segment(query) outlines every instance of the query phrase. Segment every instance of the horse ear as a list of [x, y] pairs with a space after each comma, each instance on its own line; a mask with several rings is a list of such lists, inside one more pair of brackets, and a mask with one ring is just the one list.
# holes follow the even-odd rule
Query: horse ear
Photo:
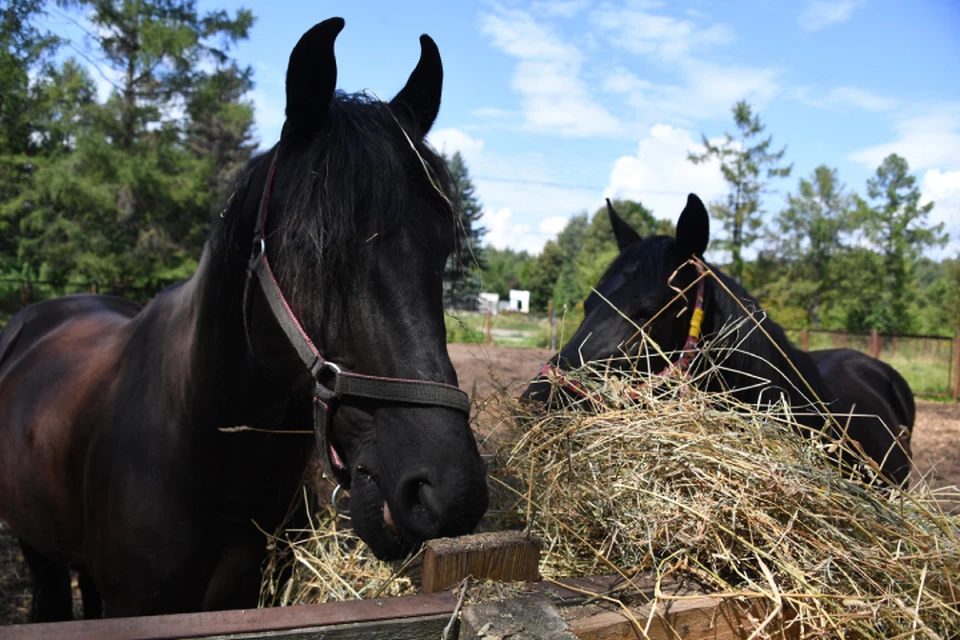
[[706, 209], [699, 197], [692, 193], [688, 195], [687, 203], [679, 218], [676, 228], [676, 241], [679, 254], [684, 259], [690, 256], [697, 256], [702, 258], [709, 242], [709, 217]]
[[324, 21], [314, 26], [302, 36], [290, 55], [286, 80], [286, 122], [283, 129], [286, 134], [294, 134], [299, 137], [306, 136], [316, 132], [324, 122], [329, 111], [329, 105], [336, 89], [337, 69], [333, 43], [344, 26], [343, 18], [335, 17]]
[[628, 246], [636, 241], [640, 240], [640, 235], [625, 221], [618, 215], [609, 198], [606, 199], [608, 214], [613, 232], [617, 242], [618, 248], [621, 252]]
[[405, 109], [411, 117], [420, 137], [425, 136], [432, 126], [439, 111], [441, 97], [443, 73], [439, 51], [435, 43], [427, 34], [420, 36], [421, 55], [418, 63], [404, 87], [390, 102], [390, 107], [395, 110]]

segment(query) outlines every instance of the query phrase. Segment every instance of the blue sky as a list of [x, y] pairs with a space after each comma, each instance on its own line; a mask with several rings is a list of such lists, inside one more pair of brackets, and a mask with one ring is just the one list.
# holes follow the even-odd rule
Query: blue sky
[[537, 252], [573, 214], [598, 209], [606, 195], [640, 200], [659, 217], [675, 220], [691, 190], [709, 201], [727, 192], [716, 165], [694, 166], [685, 160], [704, 132], [713, 139], [733, 130], [730, 107], [744, 97], [755, 107], [777, 147], [787, 145], [786, 161], [795, 163], [792, 177], [774, 182], [765, 209], [779, 210], [785, 194], [822, 162], [838, 169], [843, 182], [863, 195], [866, 181], [889, 152], [906, 157], [926, 199], [937, 202], [931, 219], [946, 222], [952, 243], [939, 257], [960, 252], [960, 3], [955, 0], [880, 1], [872, 0], [637, 1], [380, 1], [275, 2], [199, 0], [201, 9], [249, 7], [258, 18], [249, 40], [233, 51], [240, 61], [255, 67], [257, 134], [265, 148], [276, 142], [283, 119], [285, 65], [291, 49], [304, 30], [329, 16], [342, 16], [347, 23], [336, 44], [340, 88], [350, 92], [368, 89], [387, 100], [402, 87], [419, 56], [418, 35], [428, 32], [439, 45], [445, 68], [443, 103], [429, 140], [440, 150], [463, 153], [481, 199], [489, 243]]

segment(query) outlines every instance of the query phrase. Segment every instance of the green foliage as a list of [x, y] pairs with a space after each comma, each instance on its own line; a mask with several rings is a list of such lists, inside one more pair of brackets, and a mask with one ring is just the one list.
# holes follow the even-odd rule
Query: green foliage
[[457, 224], [458, 234], [457, 250], [448, 259], [444, 274], [444, 307], [472, 307], [482, 287], [481, 273], [486, 265], [482, 239], [487, 230], [478, 224], [482, 215], [482, 206], [475, 193], [475, 189], [464, 161], [460, 153], [456, 152], [452, 158], [444, 158], [456, 189], [458, 220]]
[[[254, 18], [244, 9], [231, 17], [221, 10], [199, 15], [193, 0], [162, 0], [133, 3], [105, 0], [67, 0], [60, 4], [78, 11], [98, 29], [89, 35], [97, 50], [91, 57], [104, 61], [118, 81], [105, 103], [97, 103], [93, 80], [79, 63], [69, 59], [58, 65], [36, 63], [30, 69], [36, 77], [26, 85], [34, 105], [26, 150], [9, 144], [0, 150], [0, 224], [12, 232], [0, 250], [9, 270], [15, 271], [24, 265], [42, 281], [63, 288], [72, 282], [92, 283], [100, 290], [145, 298], [170, 282], [188, 276], [196, 267], [210, 220], [235, 175], [251, 156], [252, 104], [244, 97], [252, 86], [250, 68], [239, 68], [224, 52], [239, 39], [245, 38]], [[10, 76], [3, 65], [0, 76]]]
[[484, 256], [486, 263], [486, 267], [483, 272], [483, 285], [485, 291], [498, 293], [503, 299], [507, 298], [511, 289], [528, 289], [529, 274], [534, 260], [526, 251], [518, 252], [508, 248], [500, 250], [488, 245], [484, 250]]
[[731, 272], [733, 277], [742, 282], [744, 269], [742, 250], [751, 246], [759, 237], [759, 232], [762, 222], [761, 195], [768, 183], [760, 176], [765, 168], [765, 179], [789, 176], [793, 165], [779, 166], [787, 148], [774, 152], [770, 151], [772, 135], [751, 145], [752, 140], [763, 132], [765, 127], [746, 101], [740, 101], [732, 108], [734, 121], [739, 132], [739, 139], [726, 133], [724, 142], [714, 145], [704, 133], [701, 140], [706, 150], [700, 154], [688, 153], [688, 159], [695, 164], [717, 159], [720, 163], [722, 174], [731, 188], [726, 202], [715, 202], [710, 205], [710, 213], [721, 222], [726, 236], [715, 242], [714, 246], [731, 251], [732, 259]]
[[542, 252], [535, 259], [529, 270], [528, 285], [531, 293], [530, 300], [531, 310], [543, 312], [547, 310], [548, 304], [553, 299], [554, 289], [560, 275], [565, 259], [565, 255], [563, 250], [556, 241], [550, 240], [545, 245]]
[[935, 203], [919, 206], [920, 194], [915, 177], [910, 175], [907, 161], [894, 153], [887, 157], [867, 184], [867, 193], [871, 203], [861, 201], [856, 218], [864, 238], [877, 252], [879, 259], [876, 270], [861, 272], [865, 280], [871, 280], [880, 295], [856, 311], [863, 316], [868, 326], [886, 331], [911, 332], [914, 319], [909, 307], [913, 302], [913, 268], [920, 254], [925, 248], [945, 245], [949, 238], [943, 231], [943, 223], [931, 226], [925, 221]]
[[843, 242], [844, 234], [854, 226], [852, 217], [857, 205], [856, 195], [848, 193], [837, 177], [837, 171], [821, 164], [808, 178], [800, 178], [797, 194], [788, 194], [788, 207], [779, 213], [775, 220], [770, 234], [778, 268], [766, 269], [766, 274], [776, 274], [777, 280], [774, 288], [782, 294], [779, 305], [806, 310], [806, 317], [796, 318], [791, 326], [821, 326], [821, 309], [833, 302], [840, 289], [836, 260], [845, 250]]

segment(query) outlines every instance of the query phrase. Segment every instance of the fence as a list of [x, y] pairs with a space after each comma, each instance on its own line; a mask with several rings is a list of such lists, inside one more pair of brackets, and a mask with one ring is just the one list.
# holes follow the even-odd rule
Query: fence
[[858, 333], [839, 330], [795, 329], [786, 331], [791, 340], [804, 351], [834, 348], [852, 348], [889, 363], [901, 373], [917, 395], [952, 398], [955, 402], [960, 394], [960, 333], [955, 337], [901, 334], [888, 334], [875, 331]]

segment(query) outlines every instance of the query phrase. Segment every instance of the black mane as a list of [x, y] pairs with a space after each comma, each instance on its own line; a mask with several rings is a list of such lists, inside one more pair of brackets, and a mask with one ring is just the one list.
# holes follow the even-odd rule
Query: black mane
[[[364, 242], [378, 242], [392, 235], [405, 221], [412, 232], [427, 236], [443, 233], [444, 242], [426, 240], [449, 251], [453, 244], [456, 201], [452, 180], [443, 159], [426, 143], [413, 134], [400, 115], [392, 113], [389, 104], [362, 93], [348, 94], [338, 91], [331, 102], [326, 123], [313, 140], [301, 141], [283, 135], [279, 144], [280, 159], [270, 198], [281, 192], [297, 195], [284, 201], [281, 212], [272, 208], [268, 221], [268, 248], [278, 279], [284, 283], [285, 293], [291, 300], [311, 298], [319, 280], [332, 284], [340, 298], [352, 291], [371, 265], [355, 258]], [[208, 250], [222, 259], [220, 266], [228, 275], [236, 275], [237, 268], [244, 269], [250, 250], [254, 220], [273, 151], [253, 157], [236, 182], [211, 230]], [[418, 216], [425, 203], [432, 211], [451, 212], [445, 223]], [[398, 181], [392, 177], [405, 174], [414, 180]]]
[[[448, 212], [454, 200], [452, 182], [444, 162], [433, 149], [410, 131], [411, 127], [391, 111], [389, 104], [361, 93], [350, 95], [338, 92], [331, 103], [327, 122], [319, 134], [304, 147], [296, 141], [281, 140], [281, 160], [293, 160], [296, 167], [289, 177], [289, 183], [275, 185], [298, 196], [286, 202], [281, 221], [276, 219], [271, 236], [283, 250], [283, 260], [277, 263], [278, 276], [290, 289], [289, 295], [295, 298], [315, 289], [320, 269], [326, 281], [338, 283], [342, 291], [350, 291], [363, 276], [369, 264], [355, 258], [364, 242], [381, 242], [403, 224], [420, 235], [437, 234], [438, 222], [420, 217], [411, 220], [427, 203], [433, 211]], [[451, 214], [447, 242], [439, 244], [450, 251], [454, 218]], [[395, 181], [397, 174], [412, 177], [411, 181]]]

